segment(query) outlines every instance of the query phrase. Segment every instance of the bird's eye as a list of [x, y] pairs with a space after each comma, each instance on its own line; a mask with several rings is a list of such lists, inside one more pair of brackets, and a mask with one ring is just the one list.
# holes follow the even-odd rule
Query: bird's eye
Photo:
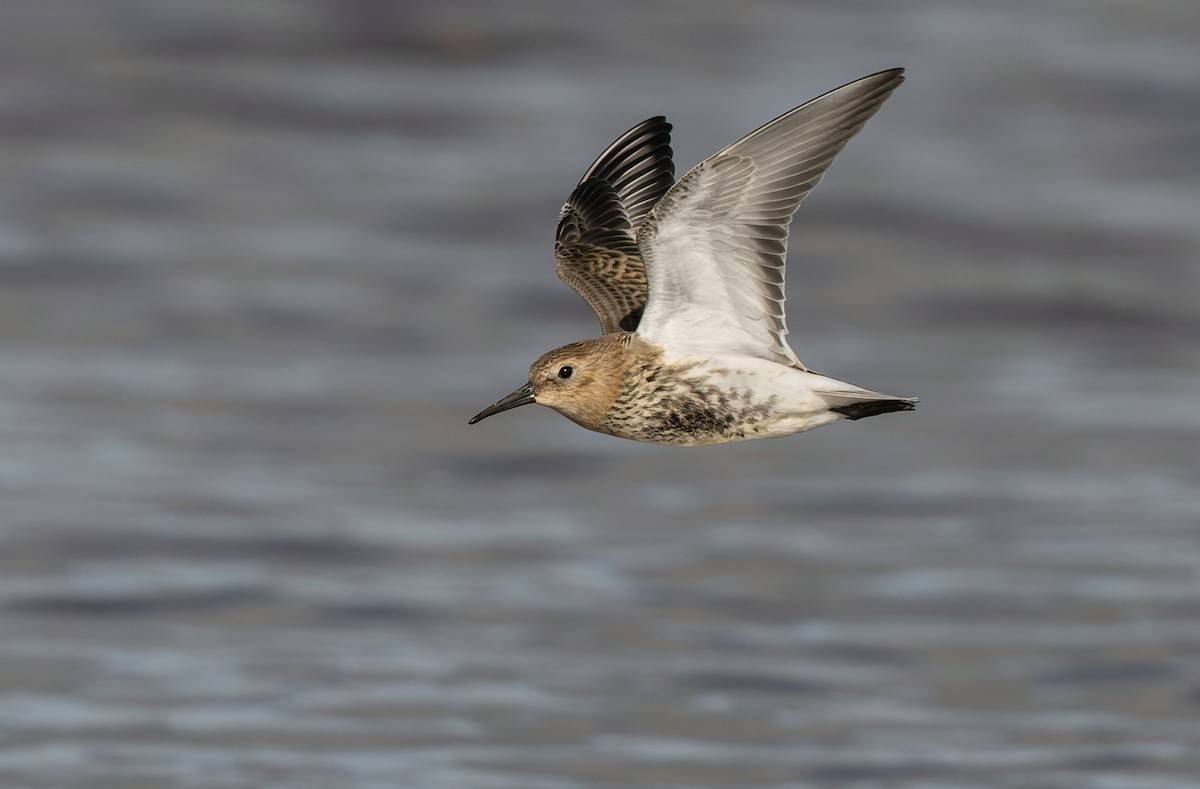
[[571, 378], [574, 373], [574, 368], [571, 366], [562, 366], [558, 371], [558, 377], [562, 379], [567, 379]]

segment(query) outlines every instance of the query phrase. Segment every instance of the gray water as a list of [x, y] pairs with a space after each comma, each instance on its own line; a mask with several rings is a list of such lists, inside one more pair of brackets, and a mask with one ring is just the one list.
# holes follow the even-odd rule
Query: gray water
[[[461, 787], [559, 789], [582, 787], [1190, 787], [1200, 785], [1200, 23], [1193, 2], [617, 3], [148, 2], [6, 3], [0, 20], [0, 784], [7, 787]], [[690, 450], [645, 446], [585, 432], [546, 409], [525, 408], [467, 428], [468, 417], [524, 381], [527, 364], [547, 349], [597, 332], [587, 307], [553, 277], [550, 245], [556, 212], [578, 175], [614, 136], [649, 114], [670, 116], [681, 170], [790, 107], [863, 74], [903, 64], [911, 77], [842, 156], [793, 225], [789, 296], [792, 345], [810, 366], [869, 387], [923, 398], [919, 409], [778, 440]]]

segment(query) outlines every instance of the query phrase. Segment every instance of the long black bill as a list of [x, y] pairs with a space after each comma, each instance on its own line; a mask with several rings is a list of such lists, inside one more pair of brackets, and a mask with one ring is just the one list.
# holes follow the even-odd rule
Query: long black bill
[[526, 384], [482, 411], [471, 419], [468, 424], [474, 424], [492, 415], [524, 405], [536, 402], [533, 392], [531, 382]]

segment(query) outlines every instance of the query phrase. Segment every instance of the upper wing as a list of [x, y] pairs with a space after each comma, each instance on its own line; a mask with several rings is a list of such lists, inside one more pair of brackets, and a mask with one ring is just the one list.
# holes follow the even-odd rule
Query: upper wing
[[669, 123], [661, 116], [644, 121], [618, 138], [587, 170], [560, 213], [555, 248], [557, 275], [584, 298], [600, 320], [602, 332], [631, 331], [637, 326], [648, 295], [642, 259], [633, 235], [657, 202], [671, 188], [674, 178]]
[[903, 80], [901, 68], [868, 76], [816, 98], [769, 123], [694, 167], [660, 200], [636, 236], [646, 267], [650, 296], [637, 332], [648, 340], [689, 354], [742, 353], [805, 369], [786, 342], [784, 307], [784, 266], [789, 223], [804, 197], [814, 188], [835, 157]]

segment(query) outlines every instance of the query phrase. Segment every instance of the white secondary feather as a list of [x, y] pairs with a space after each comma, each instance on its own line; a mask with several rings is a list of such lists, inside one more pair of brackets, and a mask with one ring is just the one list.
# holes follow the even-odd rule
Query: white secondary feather
[[785, 340], [784, 269], [789, 223], [804, 197], [813, 189], [838, 153], [903, 80], [901, 68], [863, 78], [817, 98], [772, 121], [694, 167], [663, 196], [639, 230], [637, 240], [645, 265], [650, 297], [636, 332], [647, 340], [669, 349], [672, 355], [742, 354], [805, 369]]

